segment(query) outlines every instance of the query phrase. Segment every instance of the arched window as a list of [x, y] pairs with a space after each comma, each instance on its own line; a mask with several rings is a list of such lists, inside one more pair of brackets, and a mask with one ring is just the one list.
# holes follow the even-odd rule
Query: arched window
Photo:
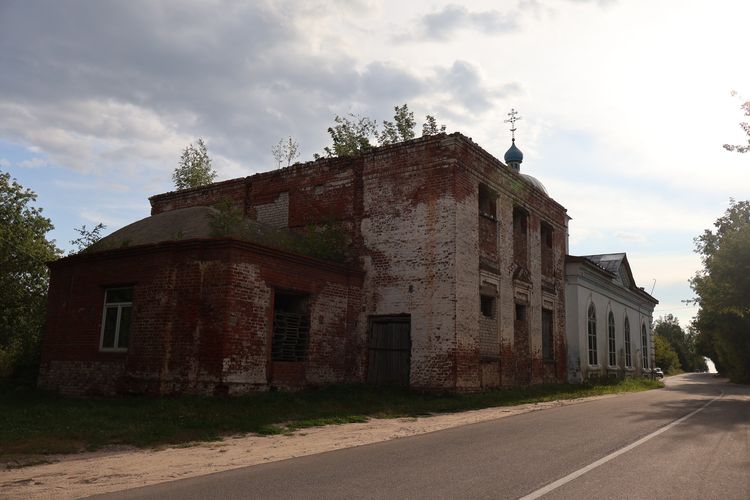
[[644, 323], [642, 326], [642, 350], [643, 364], [643, 368], [649, 368], [648, 344], [647, 333], [646, 327]]
[[630, 334], [630, 325], [628, 317], [626, 316], [624, 324], [624, 335], [625, 357], [625, 366], [629, 368], [632, 367], [631, 341]]
[[616, 342], [615, 321], [613, 313], [610, 310], [608, 317], [608, 360], [609, 366], [616, 366], [617, 361], [616, 358]]
[[596, 312], [593, 303], [588, 308], [587, 332], [588, 334], [588, 357], [589, 365], [598, 365], [597, 345], [596, 324]]

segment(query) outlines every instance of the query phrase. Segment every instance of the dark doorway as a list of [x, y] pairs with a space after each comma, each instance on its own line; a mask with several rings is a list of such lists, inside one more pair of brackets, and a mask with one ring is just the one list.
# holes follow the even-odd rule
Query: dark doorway
[[370, 319], [368, 374], [367, 379], [369, 384], [409, 387], [411, 342], [410, 333], [410, 316], [388, 316], [386, 317], [374, 317]]

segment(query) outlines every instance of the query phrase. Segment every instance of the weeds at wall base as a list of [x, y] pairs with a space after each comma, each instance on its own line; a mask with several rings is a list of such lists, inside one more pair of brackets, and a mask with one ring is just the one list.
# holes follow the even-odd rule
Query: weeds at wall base
[[268, 392], [233, 398], [195, 397], [160, 397], [126, 396], [87, 399], [69, 398], [32, 389], [0, 386], [0, 461], [6, 468], [38, 463], [46, 455], [96, 450], [105, 446], [125, 446], [148, 447], [217, 440], [224, 436], [248, 433], [267, 435], [283, 434], [310, 427], [367, 421], [372, 418], [417, 417], [470, 410], [653, 389], [663, 387], [662, 382], [640, 379], [626, 380], [593, 385], [552, 385], [496, 390], [467, 394], [416, 393], [401, 389], [354, 385], [309, 389], [298, 392]]

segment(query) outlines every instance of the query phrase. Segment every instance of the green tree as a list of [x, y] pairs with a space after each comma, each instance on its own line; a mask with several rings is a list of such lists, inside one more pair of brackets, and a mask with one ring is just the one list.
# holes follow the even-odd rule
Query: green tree
[[203, 140], [199, 138], [195, 147], [191, 142], [182, 152], [178, 167], [174, 170], [172, 176], [175, 186], [178, 190], [202, 186], [210, 184], [215, 180], [216, 173], [211, 166], [211, 159], [208, 154], [206, 146]]
[[689, 358], [689, 364], [684, 368], [690, 370], [707, 371], [708, 367], [706, 361], [705, 356], [699, 347], [699, 334], [691, 322], [686, 331], [686, 343], [688, 348]]
[[350, 114], [349, 117], [341, 117], [337, 115], [334, 120], [335, 125], [327, 130], [332, 140], [332, 147], [324, 147], [324, 153], [329, 157], [337, 157], [354, 156], [370, 150], [373, 146], [370, 142], [370, 137], [377, 134], [377, 122], [367, 117]]
[[79, 235], [79, 237], [70, 241], [74, 248], [69, 253], [70, 255], [82, 252], [100, 240], [102, 236], [101, 233], [106, 227], [103, 223], [99, 223], [91, 229], [87, 229], [85, 224], [80, 227], [82, 228], [73, 228]]
[[236, 207], [229, 198], [223, 198], [213, 206], [217, 211], [209, 215], [210, 219], [211, 236], [216, 238], [233, 237], [241, 238], [247, 236], [248, 228], [245, 218], [241, 210]]
[[691, 280], [691, 285], [697, 296], [696, 301], [701, 308], [692, 325], [699, 334], [695, 344], [716, 363], [718, 369], [725, 373], [735, 382], [750, 383], [750, 201], [740, 201], [730, 200], [730, 206], [722, 217], [715, 222], [715, 231], [707, 230], [696, 239], [696, 251], [702, 256], [703, 268]]
[[[402, 105], [393, 107], [395, 112], [393, 122], [384, 120], [382, 132], [378, 130], [377, 122], [369, 118], [351, 114], [347, 117], [335, 116], [335, 126], [327, 128], [332, 140], [332, 146], [324, 148], [324, 155], [328, 157], [337, 157], [354, 156], [370, 150], [373, 146], [370, 142], [370, 138], [374, 136], [378, 141], [379, 145], [393, 144], [413, 139], [415, 135], [414, 129], [416, 125], [413, 114], [406, 103]], [[445, 124], [439, 127], [434, 117], [427, 115], [427, 121], [423, 126], [422, 136], [434, 135], [445, 131]], [[318, 159], [322, 156], [315, 153], [314, 158]]]
[[277, 163], [277, 167], [280, 168], [285, 161], [287, 167], [291, 165], [293, 160], [299, 157], [299, 143], [290, 137], [287, 140], [281, 139], [278, 144], [272, 147], [272, 154]]
[[380, 145], [392, 144], [412, 139], [415, 137], [414, 128], [416, 124], [413, 113], [408, 108], [406, 103], [401, 106], [395, 106], [394, 122], [386, 121], [383, 122], [383, 130], [377, 136]]
[[662, 368], [665, 373], [676, 373], [682, 370], [677, 353], [672, 348], [669, 342], [664, 338], [658, 335], [654, 335], [654, 353], [656, 365]]
[[430, 115], [426, 115], [426, 120], [422, 127], [422, 137], [427, 136], [434, 135], [445, 132], [446, 128], [444, 124], [438, 127], [436, 119]]
[[[736, 145], [724, 144], [724, 148], [730, 151], [735, 151], [741, 153], [745, 153], [750, 151], [750, 138], [747, 144]], [[744, 111], [744, 116], [750, 116], [750, 101], [746, 101], [741, 104], [740, 108]], [[740, 125], [746, 135], [750, 136], [750, 125], [746, 122], [741, 122]], [[737, 97], [737, 93], [733, 91], [732, 95]]]
[[706, 366], [702, 356], [696, 352], [695, 339], [695, 332], [686, 333], [679, 323], [678, 319], [669, 313], [668, 315], [657, 319], [652, 332], [666, 340], [677, 355], [682, 369], [687, 371], [702, 370]]
[[48, 270], [45, 263], [59, 257], [61, 253], [52, 241], [47, 240], [46, 235], [53, 227], [51, 221], [42, 215], [42, 209], [32, 206], [36, 199], [36, 194], [20, 185], [6, 173], [0, 172], [0, 365], [0, 378], [32, 372], [37, 365], [42, 326], [44, 322], [48, 281]]

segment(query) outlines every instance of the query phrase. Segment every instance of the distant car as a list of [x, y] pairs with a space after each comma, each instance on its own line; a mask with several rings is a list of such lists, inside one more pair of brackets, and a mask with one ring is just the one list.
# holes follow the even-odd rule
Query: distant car
[[664, 378], [664, 374], [662, 370], [663, 369], [656, 367], [653, 372], [654, 376], [660, 379], [662, 379]]

